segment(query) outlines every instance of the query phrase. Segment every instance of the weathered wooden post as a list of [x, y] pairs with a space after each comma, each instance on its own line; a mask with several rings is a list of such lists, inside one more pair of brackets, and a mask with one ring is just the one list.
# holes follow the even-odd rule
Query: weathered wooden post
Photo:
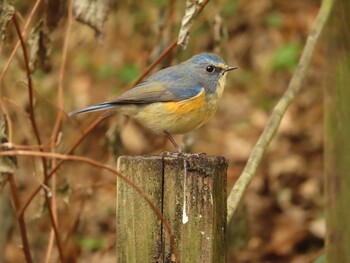
[[117, 237], [117, 258], [119, 263], [160, 262], [203, 263], [226, 263], [226, 177], [227, 163], [224, 157], [208, 157], [204, 155], [192, 155], [188, 156], [169, 157], [153, 156], [146, 157], [138, 156], [123, 156], [118, 159], [118, 170], [137, 184], [150, 196], [156, 206], [170, 223], [175, 239], [175, 244], [179, 257], [176, 262], [164, 227], [146, 202], [136, 191], [119, 179], [117, 183], [117, 209], [116, 213]]

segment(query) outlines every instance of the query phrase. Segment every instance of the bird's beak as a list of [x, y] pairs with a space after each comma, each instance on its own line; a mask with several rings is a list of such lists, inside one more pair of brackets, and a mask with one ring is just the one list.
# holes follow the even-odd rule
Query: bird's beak
[[228, 66], [224, 69], [224, 73], [225, 72], [237, 69], [239, 67], [237, 66]]

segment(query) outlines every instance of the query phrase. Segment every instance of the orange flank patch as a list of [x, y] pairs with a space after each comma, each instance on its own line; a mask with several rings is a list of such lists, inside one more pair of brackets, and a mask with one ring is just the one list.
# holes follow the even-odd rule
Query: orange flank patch
[[172, 113], [181, 114], [179, 115], [184, 114], [198, 111], [200, 109], [204, 106], [205, 100], [204, 90], [203, 92], [202, 90], [199, 94], [192, 98], [183, 101], [175, 102], [169, 102], [165, 103], [166, 108]]

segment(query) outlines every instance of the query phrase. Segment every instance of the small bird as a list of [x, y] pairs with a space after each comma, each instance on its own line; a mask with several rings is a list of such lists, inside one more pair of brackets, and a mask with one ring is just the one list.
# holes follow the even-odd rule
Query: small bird
[[160, 70], [143, 82], [112, 100], [95, 105], [73, 111], [68, 114], [70, 116], [82, 113], [104, 110], [113, 110], [134, 118], [146, 127], [158, 134], [164, 133], [172, 143], [178, 152], [181, 153], [181, 149], [170, 134], [181, 134], [186, 133], [199, 127], [204, 124], [213, 116], [217, 109], [219, 101], [222, 95], [226, 81], [226, 72], [237, 69], [237, 66], [228, 66], [221, 58], [213, 54], [203, 53], [194, 56], [188, 60], [176, 65]]

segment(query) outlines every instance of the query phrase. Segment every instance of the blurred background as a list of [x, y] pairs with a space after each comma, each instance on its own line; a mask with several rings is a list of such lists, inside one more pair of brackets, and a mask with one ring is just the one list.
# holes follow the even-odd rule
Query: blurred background
[[[231, 66], [237, 65], [240, 69], [228, 74], [228, 80], [219, 109], [208, 124], [185, 136], [174, 136], [190, 151], [225, 156], [228, 160], [228, 192], [240, 174], [254, 145], [265, 126], [273, 107], [286, 90], [320, 5], [320, 0], [296, 0], [292, 1], [272, 0], [215, 0], [208, 3], [193, 22], [187, 48], [176, 47], [156, 67], [152, 72], [180, 62], [203, 51], [219, 54]], [[323, 129], [322, 74], [324, 67], [321, 40], [316, 50], [302, 91], [284, 117], [279, 130], [271, 144], [249, 189], [239, 212], [229, 227], [228, 262], [310, 262], [322, 252], [325, 231], [322, 176], [323, 170]], [[72, 20], [63, 80], [63, 109], [58, 108], [58, 87], [64, 42], [68, 21], [66, 8], [55, 13], [61, 18], [56, 26], [39, 26], [47, 9], [43, 7], [36, 12], [26, 34], [33, 73], [35, 113], [44, 147], [48, 150], [57, 112], [62, 111], [66, 113], [78, 108], [108, 100], [126, 90], [177, 36], [185, 8], [185, 1], [170, 0], [136, 1], [112, 3], [105, 22], [98, 33], [85, 24]], [[115, 176], [82, 163], [72, 162], [63, 164], [57, 173], [57, 208], [59, 229], [70, 262], [115, 262]], [[105, 119], [84, 139], [73, 153], [115, 166], [118, 155], [158, 154], [173, 147], [164, 136], [154, 135], [129, 118], [118, 115]], [[11, 118], [13, 127], [12, 142], [18, 145], [37, 145], [28, 116], [28, 95], [22, 50], [19, 49], [1, 82], [1, 98]], [[44, 262], [51, 226], [42, 194], [38, 194], [26, 209], [25, 218], [34, 262]], [[42, 181], [42, 167], [39, 158], [19, 157], [15, 175], [21, 203], [25, 202]], [[55, 152], [65, 153], [99, 116], [99, 112], [71, 118], [64, 115]], [[4, 252], [0, 262], [24, 262], [18, 225], [14, 215], [6, 210], [0, 217], [10, 218], [3, 244]], [[12, 23], [6, 29], [6, 39], [0, 43], [0, 69], [3, 70], [18, 39]], [[36, 1], [14, 1], [14, 6], [23, 19], [20, 23], [22, 28]], [[5, 185], [0, 192], [4, 204], [11, 206], [9, 188]], [[57, 262], [57, 250], [53, 249], [50, 262]], [[42, 30], [40, 40], [36, 39], [38, 30]]]

